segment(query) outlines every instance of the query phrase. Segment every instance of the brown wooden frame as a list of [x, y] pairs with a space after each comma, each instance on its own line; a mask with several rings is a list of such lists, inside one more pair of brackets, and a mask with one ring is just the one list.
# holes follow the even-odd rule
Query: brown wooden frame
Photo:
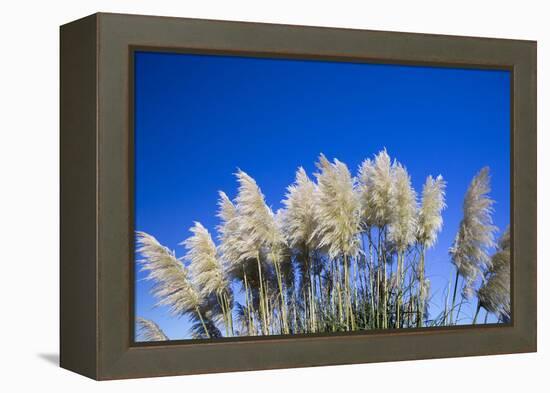
[[[62, 367], [99, 380], [183, 374], [312, 366], [526, 352], [536, 351], [537, 326], [536, 269], [536, 42], [527, 41], [233, 22], [99, 13], [62, 26], [61, 33], [61, 325], [60, 363]], [[502, 326], [451, 327], [362, 332], [353, 334], [262, 337], [172, 342], [141, 346], [133, 342], [133, 82], [132, 52], [137, 48], [154, 50], [348, 61], [509, 69], [512, 73], [511, 159], [512, 297], [512, 323]]]

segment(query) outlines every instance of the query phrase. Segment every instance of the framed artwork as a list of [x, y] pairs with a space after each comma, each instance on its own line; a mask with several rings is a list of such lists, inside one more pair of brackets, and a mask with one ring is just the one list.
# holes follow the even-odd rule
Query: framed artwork
[[524, 41], [110, 14], [101, 13], [61, 26], [61, 366], [96, 379], [107, 379], [536, 351], [536, 42]]

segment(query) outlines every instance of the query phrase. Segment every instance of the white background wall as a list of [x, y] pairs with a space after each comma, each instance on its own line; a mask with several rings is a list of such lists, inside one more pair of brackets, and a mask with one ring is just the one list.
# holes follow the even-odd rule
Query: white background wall
[[[550, 91], [548, 61], [550, 57], [549, 12], [542, 1], [407, 1], [369, 1], [231, 0], [169, 1], [165, 0], [25, 1], [3, 1], [0, 17], [0, 228], [0, 389], [7, 393], [28, 388], [78, 392], [98, 391], [211, 392], [290, 392], [294, 391], [337, 392], [345, 390], [374, 391], [476, 392], [541, 391], [548, 386], [550, 361], [546, 319], [542, 309], [549, 299], [543, 285], [550, 278], [544, 264], [549, 255], [549, 212], [543, 201], [550, 196], [547, 170], [550, 157], [545, 118]], [[539, 258], [539, 354], [529, 354], [315, 368], [107, 382], [97, 383], [54, 366], [58, 358], [58, 213], [59, 184], [58, 109], [58, 26], [96, 11], [117, 12], [280, 23], [538, 40], [539, 142]]]

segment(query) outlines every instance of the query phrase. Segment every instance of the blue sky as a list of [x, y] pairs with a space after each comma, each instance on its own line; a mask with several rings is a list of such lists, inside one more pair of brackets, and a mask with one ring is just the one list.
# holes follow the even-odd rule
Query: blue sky
[[[414, 188], [420, 193], [426, 176], [441, 174], [447, 182], [447, 209], [443, 212], [444, 226], [435, 247], [428, 252], [426, 269], [432, 285], [433, 303], [443, 303], [443, 291], [454, 270], [447, 254], [462, 216], [462, 199], [472, 177], [484, 166], [490, 166], [492, 179], [491, 197], [496, 201], [494, 221], [502, 232], [509, 223], [510, 199], [510, 75], [509, 71], [370, 64], [138, 52], [135, 56], [135, 228], [150, 233], [181, 256], [185, 250], [178, 244], [187, 237], [194, 221], [199, 221], [215, 234], [218, 189], [233, 197], [236, 193], [235, 171], [239, 167], [256, 179], [266, 197], [267, 203], [275, 210], [280, 207], [287, 186], [293, 182], [297, 167], [303, 166], [312, 177], [319, 153], [344, 161], [354, 173], [359, 164], [385, 147], [390, 155], [405, 165], [411, 176]], [[152, 283], [143, 281], [143, 273], [136, 274], [136, 315], [156, 321], [171, 339], [187, 338], [188, 324], [185, 318], [171, 318], [165, 308], [156, 308], [149, 292]], [[464, 312], [471, 315], [471, 308], [465, 305]]]

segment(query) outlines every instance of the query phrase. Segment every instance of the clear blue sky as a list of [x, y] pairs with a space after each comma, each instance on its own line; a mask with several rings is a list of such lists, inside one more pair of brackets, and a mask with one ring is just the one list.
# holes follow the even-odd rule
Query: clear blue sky
[[[194, 221], [199, 221], [215, 235], [218, 190], [223, 190], [231, 197], [235, 196], [237, 186], [233, 174], [239, 167], [255, 178], [273, 209], [279, 208], [287, 186], [293, 182], [297, 166], [303, 166], [311, 176], [315, 170], [314, 164], [320, 152], [345, 162], [354, 173], [363, 159], [370, 157], [385, 147], [392, 158], [396, 158], [407, 167], [418, 194], [427, 176], [441, 174], [447, 182], [447, 208], [443, 213], [444, 227], [436, 245], [427, 255], [427, 276], [431, 279], [433, 303], [443, 303], [443, 290], [454, 269], [447, 255], [461, 218], [462, 200], [470, 180], [481, 167], [490, 166], [492, 176], [492, 198], [496, 200], [494, 222], [502, 231], [509, 224], [510, 192], [510, 73], [506, 71], [387, 65], [138, 52], [135, 56], [135, 207], [136, 229], [150, 233], [181, 256], [185, 250], [178, 244], [187, 237]], [[136, 315], [156, 321], [171, 339], [186, 338], [189, 326], [186, 319], [171, 318], [165, 308], [153, 308], [155, 301], [149, 293], [151, 283], [143, 281], [144, 274], [138, 272], [136, 288]], [[464, 307], [465, 314], [471, 313], [470, 308]], [[434, 306], [431, 314], [439, 310]]]

